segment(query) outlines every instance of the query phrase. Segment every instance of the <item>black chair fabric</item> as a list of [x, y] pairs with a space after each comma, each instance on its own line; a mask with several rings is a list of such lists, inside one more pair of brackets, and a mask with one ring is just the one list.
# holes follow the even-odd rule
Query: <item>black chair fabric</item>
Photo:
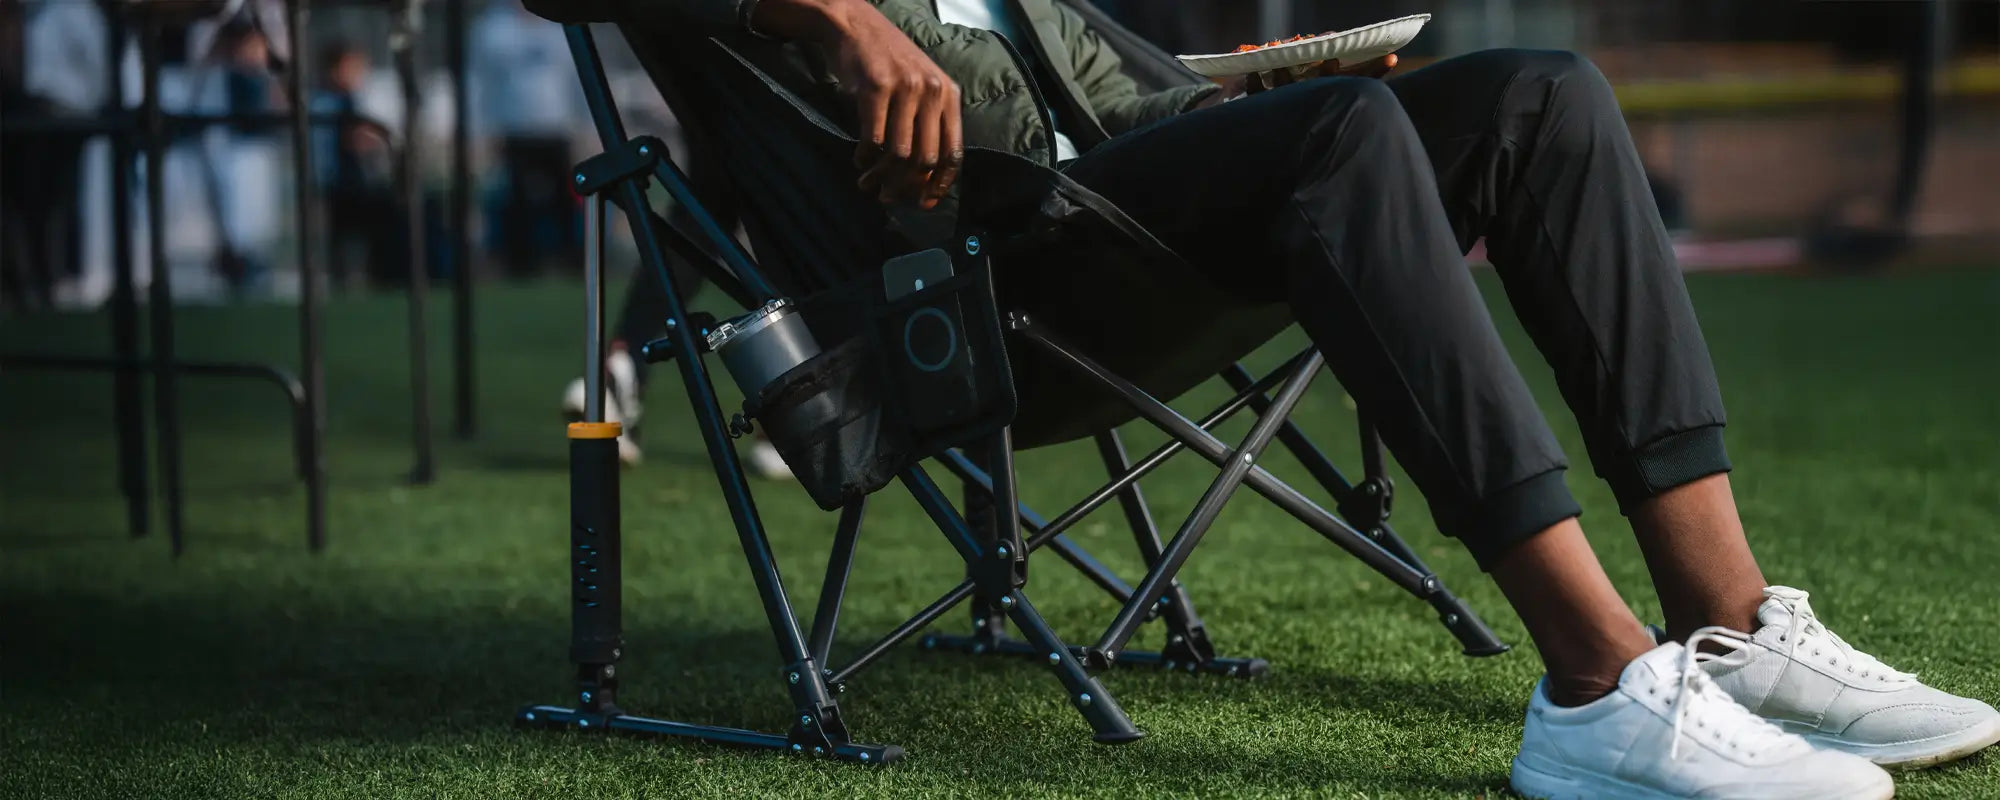
[[[996, 284], [1002, 308], [1022, 312], [1086, 349], [1091, 357], [1154, 396], [1170, 399], [1206, 380], [1292, 324], [1285, 306], [1234, 300], [1225, 292], [1187, 291], [1207, 279], [1102, 197], [1044, 165], [1011, 153], [971, 148], [956, 193], [956, 235], [981, 234], [998, 247], [1011, 239], [1024, 244], [995, 252]], [[834, 289], [877, 269], [888, 258], [916, 249], [880, 205], [854, 187], [853, 140], [838, 121], [847, 111], [832, 89], [807, 82], [795, 51], [771, 42], [718, 39], [657, 24], [626, 22], [619, 26], [687, 132], [696, 157], [722, 163], [766, 278], [784, 293], [802, 296]], [[1021, 406], [1015, 421], [1016, 447], [1028, 448], [1086, 437], [1134, 418], [1132, 407], [1027, 347], [1011, 349]], [[1084, 2], [1072, 4], [1124, 58], [1127, 69], [1142, 86], [1161, 88], [1200, 79]], [[815, 331], [834, 340], [849, 334], [839, 320], [814, 320]]]

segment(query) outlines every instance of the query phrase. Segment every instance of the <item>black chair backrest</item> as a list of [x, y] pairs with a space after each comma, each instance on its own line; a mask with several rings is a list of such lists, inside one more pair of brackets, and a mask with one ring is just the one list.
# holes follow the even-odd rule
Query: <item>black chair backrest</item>
[[[619, 27], [687, 132], [695, 158], [721, 165], [766, 279], [783, 294], [803, 296], [842, 285], [913, 247], [890, 231], [890, 221], [880, 205], [854, 187], [853, 142], [839, 121], [847, 112], [840, 96], [803, 78], [808, 72], [795, 68], [797, 53], [774, 43], [718, 39], [653, 23], [625, 23]], [[1211, 376], [1291, 323], [1283, 308], [1185, 290], [1205, 280], [1172, 251], [1102, 198], [1045, 166], [1014, 154], [971, 148], [961, 179], [959, 221], [964, 225], [1019, 234], [1039, 228], [1056, 231], [1061, 244], [1037, 255], [1001, 262], [996, 278], [1004, 307], [1024, 309], [1089, 348], [1092, 356], [1147, 391], [1169, 399]], [[1022, 405], [1015, 440], [1024, 447], [1086, 436], [1131, 418], [1132, 409], [1103, 394], [1078, 394], [1088, 383], [1027, 353], [1012, 353]], [[1202, 80], [1085, 2], [1070, 3], [1123, 58], [1127, 71], [1144, 87], [1159, 89]]]
[[1056, 0], [1080, 16], [1093, 31], [1120, 56], [1124, 73], [1146, 90], [1155, 91], [1201, 82], [1205, 79], [1183, 66], [1178, 60], [1143, 37], [1121, 25], [1108, 14], [1090, 2], [1075, 2]]

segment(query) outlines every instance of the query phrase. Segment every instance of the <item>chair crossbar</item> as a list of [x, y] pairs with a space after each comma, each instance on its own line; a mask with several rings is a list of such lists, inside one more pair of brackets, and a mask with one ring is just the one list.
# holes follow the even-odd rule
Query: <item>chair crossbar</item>
[[[1247, 463], [1243, 469], [1243, 483], [1325, 538], [1439, 611], [1441, 621], [1459, 640], [1467, 655], [1494, 655], [1507, 649], [1483, 622], [1430, 571], [1414, 565], [1324, 509], [1262, 468]], [[1059, 337], [1019, 314], [1010, 319], [1010, 327], [1034, 344], [1123, 398], [1146, 420], [1220, 468], [1229, 469], [1237, 454], [1226, 444], [1161, 401], [1061, 341]], [[1177, 565], [1164, 571], [1177, 572]]]
[[848, 664], [834, 671], [828, 681], [838, 684], [842, 683], [894, 646], [933, 622], [959, 604], [973, 595], [974, 582], [968, 578], [934, 601], [888, 634], [865, 648]]
[[[1290, 419], [1284, 422], [1278, 434], [1281, 443], [1317, 481], [1337, 498], [1337, 508], [1346, 521], [1416, 570], [1427, 573], [1432, 571], [1402, 538], [1394, 533], [1388, 522], [1392, 484], [1382, 471], [1379, 434], [1363, 414], [1361, 426], [1365, 478], [1358, 484], [1351, 484], [1325, 454]], [[1256, 387], [1248, 372], [1238, 364], [1225, 369], [1221, 375], [1229, 385], [1247, 393]], [[1264, 414], [1270, 403], [1257, 389], [1249, 401], [1254, 412]]]
[[[1135, 467], [1129, 464], [1116, 431], [1106, 431], [1095, 439], [1112, 481], [1063, 513], [1056, 521], [1047, 523], [1024, 504], [1016, 504], [1022, 526], [1036, 534], [1026, 543], [1030, 553], [1046, 543], [1127, 608], [1144, 609], [1132, 619], [1142, 623], [1163, 615], [1167, 619], [1168, 647], [1158, 653], [1119, 650], [1117, 660], [1091, 657], [1090, 648], [1076, 648], [1092, 666], [1157, 666], [1248, 677], [1263, 673], [1267, 665], [1260, 659], [1218, 659], [1185, 588], [1167, 575], [1159, 598], [1135, 605], [1134, 590], [1063, 535], [1063, 531], [1113, 497], [1120, 499], [1145, 563], [1150, 569], [1160, 563], [1163, 547], [1135, 482], [1188, 445], [1171, 438]], [[1320, 357], [1309, 347], [1257, 380], [1238, 364], [1229, 369], [1243, 380], [1231, 382], [1238, 393], [1195, 424], [1206, 432], [1246, 406], [1256, 410], [1264, 427], [1296, 431], [1288, 412], [1276, 413], [1262, 393], [1286, 381], [1303, 384], [1320, 368]], [[971, 636], [930, 635], [922, 641], [926, 648], [942, 647], [973, 652], [1033, 656], [1033, 649], [1000, 635], [982, 615], [975, 615], [975, 625], [983, 628]], [[960, 452], [950, 450], [939, 460], [973, 489], [989, 489], [990, 478]], [[1335, 469], [1331, 471], [1341, 490], [1350, 489]], [[1318, 455], [1318, 451], [1301, 437], [1307, 453]]]
[[[1055, 541], [1083, 518], [1093, 512], [1189, 446], [1185, 442], [1175, 439], [1162, 444], [1134, 465], [1120, 467], [1111, 481], [1046, 523], [1024, 504], [1018, 508], [1023, 524], [1035, 534], [1026, 544], [1031, 551]], [[1276, 386], [1295, 371], [1313, 352], [1307, 349], [1263, 377], [1255, 380], [1195, 424], [1203, 430], [1212, 429], [1249, 405], [1260, 393]], [[961, 479], [990, 491], [990, 478], [959, 451], [953, 450], [941, 455], [940, 462]]]
[[1267, 413], [1260, 417], [1195, 506], [1180, 529], [1151, 565], [1147, 576], [1119, 612], [1101, 638], [1089, 650], [1089, 659], [1108, 662], [1122, 649], [1168, 586], [1253, 467], [1255, 460], [1275, 437], [1279, 425], [1284, 422], [1303, 396], [1324, 361], [1316, 352], [1287, 379]]

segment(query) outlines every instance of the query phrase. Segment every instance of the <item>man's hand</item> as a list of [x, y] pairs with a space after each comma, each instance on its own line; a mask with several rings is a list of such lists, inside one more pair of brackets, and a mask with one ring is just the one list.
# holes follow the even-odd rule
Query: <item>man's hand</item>
[[1379, 78], [1386, 76], [1398, 63], [1398, 57], [1393, 53], [1378, 58], [1346, 66], [1336, 59], [1290, 68], [1252, 74], [1245, 77], [1245, 93], [1252, 94], [1311, 78], [1337, 76]]
[[769, 34], [818, 42], [824, 47], [836, 78], [855, 104], [861, 141], [854, 155], [861, 189], [875, 192], [883, 203], [912, 201], [927, 209], [935, 206], [956, 179], [963, 161], [960, 93], [955, 81], [866, 0], [762, 0], [757, 5], [751, 26]]

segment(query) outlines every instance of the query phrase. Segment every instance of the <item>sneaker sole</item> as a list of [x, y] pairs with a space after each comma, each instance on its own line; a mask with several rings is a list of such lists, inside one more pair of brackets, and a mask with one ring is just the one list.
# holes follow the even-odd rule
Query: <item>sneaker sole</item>
[[1815, 733], [1802, 734], [1812, 745], [1826, 749], [1833, 749], [1863, 757], [1886, 769], [1911, 770], [1935, 766], [1965, 758], [2000, 742], [2000, 716], [1960, 732], [1923, 740], [1885, 745], [1874, 745], [1849, 742], [1834, 736]]
[[1512, 789], [1522, 796], [1536, 800], [1675, 800], [1675, 796], [1606, 776], [1567, 774], [1558, 774], [1529, 766], [1517, 758], [1512, 764], [1509, 782]]
[[[1509, 784], [1517, 794], [1538, 800], [1684, 800], [1685, 795], [1671, 794], [1609, 776], [1571, 771], [1561, 774], [1527, 765], [1517, 758], [1512, 765]], [[1892, 785], [1870, 789], [1863, 789], [1828, 800], [1890, 800], [1895, 793]]]

